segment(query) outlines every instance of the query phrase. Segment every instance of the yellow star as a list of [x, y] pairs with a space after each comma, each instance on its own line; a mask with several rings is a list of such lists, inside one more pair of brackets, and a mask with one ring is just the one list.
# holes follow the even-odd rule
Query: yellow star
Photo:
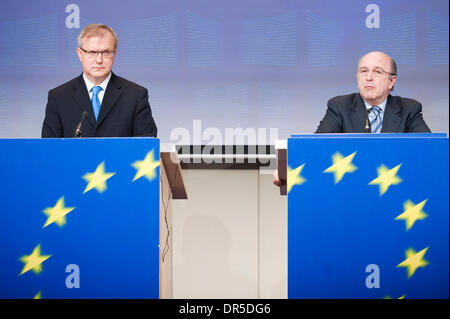
[[25, 265], [21, 272], [19, 276], [31, 270], [36, 274], [39, 274], [42, 270], [42, 266], [41, 264], [46, 260], [52, 256], [50, 255], [41, 255], [40, 244], [39, 245], [35, 247], [32, 253], [33, 254], [22, 256], [19, 260], [25, 264]]
[[396, 175], [401, 165], [401, 164], [392, 169], [388, 169], [386, 166], [382, 165], [377, 168], [378, 177], [370, 182], [369, 185], [374, 185], [378, 184], [379, 185], [380, 195], [381, 196], [386, 192], [391, 185], [396, 185], [402, 182], [402, 179], [397, 176]]
[[33, 299], [42, 299], [42, 294], [40, 290], [34, 297]]
[[85, 189], [83, 193], [83, 194], [94, 188], [100, 193], [103, 193], [106, 189], [106, 180], [107, 180], [112, 177], [116, 173], [105, 173], [105, 166], [103, 161], [102, 163], [98, 165], [94, 173], [87, 173], [82, 177], [86, 182], [87, 180], [88, 184]]
[[427, 199], [423, 201], [416, 205], [412, 202], [410, 200], [406, 201], [403, 205], [405, 211], [394, 219], [396, 220], [400, 220], [402, 219], [406, 221], [406, 230], [408, 231], [414, 224], [417, 220], [421, 220], [425, 219], [428, 215], [423, 211], [422, 210], [424, 206], [427, 201]]
[[328, 173], [334, 173], [334, 180], [336, 185], [341, 179], [342, 179], [345, 174], [345, 173], [349, 173], [353, 172], [358, 168], [351, 163], [353, 159], [356, 154], [356, 152], [355, 152], [344, 158], [339, 152], [334, 153], [332, 156], [333, 165], [328, 168], [323, 172]]
[[42, 228], [44, 228], [49, 225], [55, 222], [56, 222], [57, 225], [61, 227], [66, 224], [66, 222], [65, 215], [72, 211], [76, 207], [65, 207], [64, 196], [59, 199], [54, 207], [47, 207], [47, 208], [43, 210], [43, 213], [48, 216], [48, 218], [46, 222]]
[[148, 152], [144, 160], [140, 161], [135, 161], [135, 162], [131, 164], [137, 171], [137, 172], [132, 182], [144, 176], [150, 181], [151, 181], [156, 177], [156, 173], [155, 169], [160, 165], [160, 161], [155, 161], [154, 158], [154, 150], [153, 150], [149, 152]]
[[408, 279], [413, 276], [418, 267], [426, 267], [430, 263], [424, 259], [423, 258], [425, 254], [429, 247], [426, 248], [417, 253], [414, 249], [410, 248], [406, 251], [405, 256], [406, 254], [406, 260], [403, 261], [403, 262], [396, 266], [397, 267], [407, 267]]
[[[386, 299], [392, 299], [392, 297], [388, 295], [387, 295], [383, 298]], [[403, 295], [398, 298], [399, 299], [405, 299], [406, 295]]]
[[301, 176], [300, 174], [302, 170], [306, 163], [292, 170], [288, 165], [287, 174], [287, 192], [289, 193], [293, 186], [296, 185], [300, 185], [307, 181], [306, 180], [306, 179]]

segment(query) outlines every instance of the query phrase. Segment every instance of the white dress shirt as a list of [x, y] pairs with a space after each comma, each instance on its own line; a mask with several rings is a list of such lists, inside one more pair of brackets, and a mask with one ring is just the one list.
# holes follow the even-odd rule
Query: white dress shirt
[[[99, 86], [103, 89], [98, 93], [98, 97], [101, 105], [105, 92], [107, 86], [111, 77], [111, 72], [106, 79], [101, 83], [97, 86]], [[85, 75], [83, 72], [83, 77], [87, 88], [90, 100], [92, 100], [92, 88], [96, 85], [91, 82]]]

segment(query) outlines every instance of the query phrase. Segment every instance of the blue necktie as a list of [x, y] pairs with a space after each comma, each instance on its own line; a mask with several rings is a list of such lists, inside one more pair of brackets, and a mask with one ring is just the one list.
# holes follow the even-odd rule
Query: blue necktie
[[97, 120], [100, 109], [101, 103], [100, 105], [100, 101], [98, 97], [98, 93], [103, 89], [99, 86], [95, 86], [91, 89], [92, 91], [92, 97], [91, 101], [95, 117], [96, 121]]
[[370, 110], [369, 117], [370, 121], [371, 133], [379, 133], [381, 129], [382, 124], [381, 115], [382, 110], [381, 109], [379, 106], [373, 106]]

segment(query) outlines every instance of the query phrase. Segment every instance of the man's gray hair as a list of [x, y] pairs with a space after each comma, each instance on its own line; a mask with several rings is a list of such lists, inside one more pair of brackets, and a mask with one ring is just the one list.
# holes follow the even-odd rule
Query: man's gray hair
[[114, 39], [114, 50], [118, 49], [117, 48], [118, 42], [118, 38], [116, 32], [110, 27], [106, 25], [102, 24], [89, 24], [81, 31], [78, 37], [78, 46], [81, 48], [83, 45], [83, 41], [85, 38], [89, 38], [95, 36], [104, 36], [105, 32], [109, 31], [113, 37]]
[[[397, 76], [397, 67], [396, 63], [392, 57], [390, 57], [391, 61], [391, 65], [390, 78], [392, 78], [392, 76]], [[390, 89], [391, 93], [394, 89], [394, 86], [391, 86], [393, 87]]]

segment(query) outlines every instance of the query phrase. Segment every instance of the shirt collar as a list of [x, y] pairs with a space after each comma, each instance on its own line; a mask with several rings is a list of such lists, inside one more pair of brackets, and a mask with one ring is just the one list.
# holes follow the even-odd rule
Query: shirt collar
[[[86, 77], [84, 73], [83, 74], [83, 78], [85, 82], [88, 92], [91, 92], [91, 90], [95, 85]], [[111, 72], [110, 72], [106, 79], [101, 83], [97, 86], [100, 86], [101, 87], [103, 91], [105, 91], [111, 77]]]
[[[387, 101], [387, 97], [382, 103], [378, 105], [381, 109], [383, 113], [384, 112], [386, 105]], [[372, 105], [367, 102], [363, 99], [364, 103], [366, 107], [366, 109], [368, 109], [372, 108]]]

